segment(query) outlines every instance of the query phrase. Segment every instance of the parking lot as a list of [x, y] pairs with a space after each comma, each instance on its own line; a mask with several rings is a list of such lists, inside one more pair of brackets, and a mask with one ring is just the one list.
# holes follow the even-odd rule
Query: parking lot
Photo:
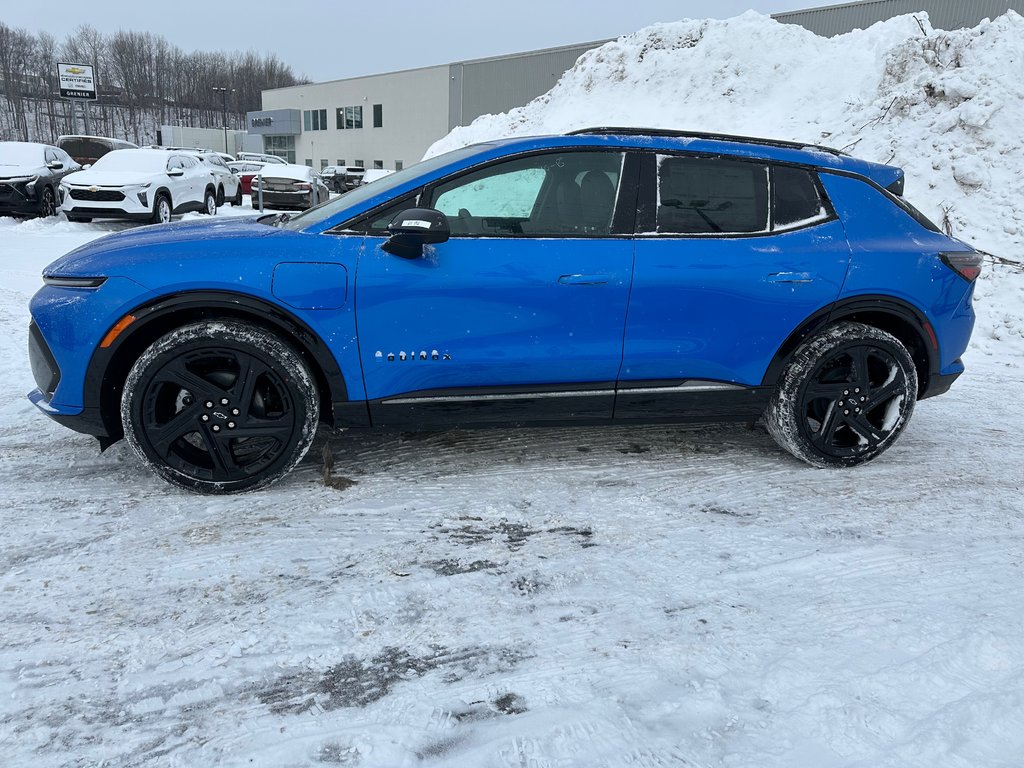
[[[10, 694], [0, 706], [0, 746], [9, 765], [457, 765], [490, 766], [623, 765], [975, 765], [1023, 750], [1021, 544], [1024, 534], [1018, 437], [1023, 421], [1022, 351], [997, 308], [983, 303], [967, 372], [947, 396], [921, 403], [902, 441], [877, 462], [851, 471], [814, 471], [783, 454], [761, 428], [634, 427], [394, 434], [322, 434], [298, 470], [267, 492], [223, 498], [193, 496], [159, 481], [120, 443], [101, 455], [93, 439], [69, 432], [35, 412], [23, 395], [33, 386], [25, 352], [27, 304], [45, 264], [76, 245], [126, 224], [72, 224], [58, 219], [0, 222], [0, 355], [0, 518], [4, 531], [0, 657]], [[334, 467], [330, 486], [323, 480], [323, 448], [329, 445]], [[998, 273], [1001, 286], [1018, 285], [1019, 275]], [[252, 214], [245, 206], [218, 214]]]

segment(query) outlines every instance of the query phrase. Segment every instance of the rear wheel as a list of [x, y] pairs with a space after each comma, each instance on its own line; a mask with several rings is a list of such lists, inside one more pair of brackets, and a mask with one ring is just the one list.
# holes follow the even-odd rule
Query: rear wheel
[[130, 371], [122, 394], [121, 415], [125, 437], [137, 455], [165, 480], [192, 491], [220, 494], [259, 489], [279, 480], [299, 462], [314, 439], [319, 413], [319, 395], [311, 374], [300, 356], [278, 337], [260, 327], [237, 321], [207, 321], [184, 326], [168, 333], [146, 350]]
[[202, 213], [209, 215], [215, 215], [217, 211], [217, 201], [214, 193], [211, 188], [207, 188], [204, 195], [204, 200]]
[[234, 198], [231, 202], [232, 206], [238, 206], [242, 205], [243, 199], [242, 201], [243, 194], [241, 184], [239, 184]]
[[902, 343], [890, 334], [873, 327], [844, 321], [828, 328], [799, 347], [785, 370], [764, 418], [767, 430], [781, 446], [798, 458], [817, 467], [849, 467], [872, 460], [891, 446], [903, 431], [914, 409], [918, 385], [916, 369], [909, 353]]

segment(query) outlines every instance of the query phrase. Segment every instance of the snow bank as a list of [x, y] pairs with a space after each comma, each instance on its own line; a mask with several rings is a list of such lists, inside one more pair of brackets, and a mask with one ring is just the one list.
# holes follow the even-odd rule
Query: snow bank
[[[862, 158], [900, 165], [907, 170], [907, 198], [958, 237], [1004, 259], [1024, 263], [1024, 208], [1021, 191], [1024, 156], [1019, 134], [1024, 118], [1024, 16], [1011, 12], [973, 28], [949, 32], [931, 29], [926, 13], [898, 17], [833, 39], [822, 38], [798, 26], [781, 24], [753, 11], [728, 20], [689, 20], [653, 25], [585, 53], [550, 92], [509, 113], [484, 116], [433, 144], [428, 157], [464, 145], [503, 136], [556, 133], [592, 126], [645, 126], [757, 135], [832, 145]], [[991, 264], [978, 288], [980, 320], [974, 346], [993, 355], [992, 340], [1013, 340], [1016, 351], [1024, 352], [1024, 285], [1017, 268]]]

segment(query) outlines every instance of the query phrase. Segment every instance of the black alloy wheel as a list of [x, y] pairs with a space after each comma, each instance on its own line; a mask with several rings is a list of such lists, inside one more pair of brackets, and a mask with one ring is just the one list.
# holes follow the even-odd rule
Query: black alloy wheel
[[856, 323], [839, 323], [805, 343], [796, 353], [783, 375], [782, 381], [765, 415], [766, 427], [780, 445], [802, 460], [819, 467], [853, 466], [873, 459], [893, 444], [909, 420], [915, 404], [918, 385], [916, 370], [909, 353], [898, 339], [879, 329]]
[[56, 212], [56, 199], [53, 190], [49, 187], [45, 187], [40, 200], [40, 216], [45, 217], [55, 216]]
[[286, 474], [305, 454], [314, 437], [319, 411], [318, 392], [308, 369], [298, 354], [276, 336], [259, 327], [239, 322], [210, 322], [181, 327], [158, 340], [138, 360], [127, 378], [122, 399], [122, 420], [126, 437], [137, 454], [165, 479], [184, 488], [205, 493], [229, 493], [266, 486]]

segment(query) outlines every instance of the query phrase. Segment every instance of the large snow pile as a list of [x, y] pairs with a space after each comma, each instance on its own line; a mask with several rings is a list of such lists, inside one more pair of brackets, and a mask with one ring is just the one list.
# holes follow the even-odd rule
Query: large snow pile
[[[728, 20], [689, 20], [653, 25], [585, 53], [552, 90], [524, 107], [499, 115], [485, 115], [432, 145], [428, 157], [467, 144], [505, 136], [556, 133], [592, 126], [643, 126], [757, 135], [832, 145], [865, 159], [895, 164], [907, 169], [907, 198], [955, 235], [1005, 260], [1024, 262], [1024, 150], [1019, 136], [1024, 119], [1024, 17], [1011, 11], [996, 20], [953, 32], [933, 30], [925, 13], [899, 17], [830, 40], [752, 11]], [[1000, 278], [1020, 270], [993, 262], [978, 288], [980, 320], [974, 347], [995, 355], [994, 339], [1024, 340], [1024, 280]]]

